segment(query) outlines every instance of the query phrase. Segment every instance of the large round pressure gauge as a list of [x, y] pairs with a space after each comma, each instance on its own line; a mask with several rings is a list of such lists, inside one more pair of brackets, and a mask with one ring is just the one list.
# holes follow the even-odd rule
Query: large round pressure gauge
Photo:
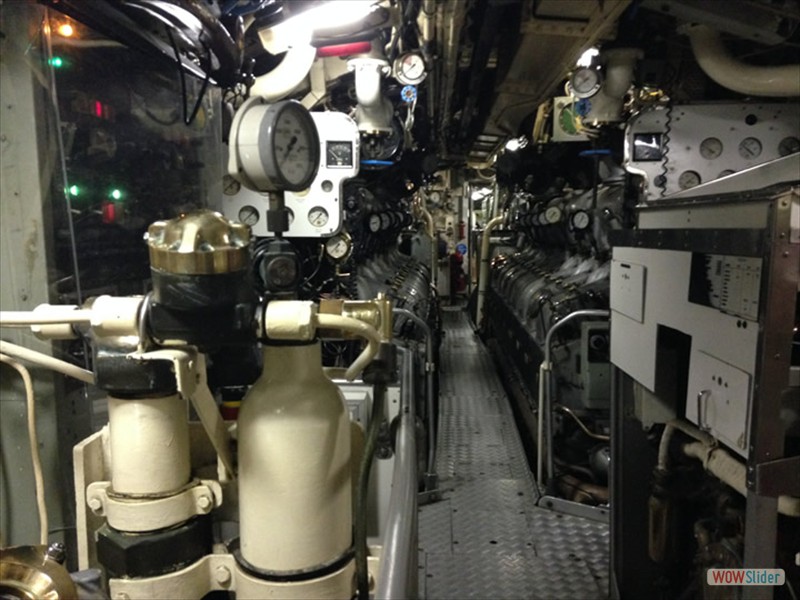
[[601, 81], [600, 72], [596, 69], [588, 67], [583, 67], [574, 71], [569, 81], [569, 86], [573, 95], [578, 98], [587, 98], [594, 95], [601, 88]]
[[[231, 144], [235, 159], [229, 165], [229, 172], [248, 186], [259, 191], [287, 191], [298, 192], [308, 188], [316, 176], [320, 162], [320, 144], [316, 126], [309, 112], [298, 102], [291, 100], [266, 105], [261, 98], [254, 98], [252, 103], [242, 106], [234, 119], [232, 127]], [[231, 167], [236, 167], [235, 174]]]

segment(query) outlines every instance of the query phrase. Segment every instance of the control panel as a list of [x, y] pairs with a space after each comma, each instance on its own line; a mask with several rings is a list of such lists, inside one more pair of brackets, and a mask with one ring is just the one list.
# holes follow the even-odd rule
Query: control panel
[[[311, 115], [318, 131], [320, 164], [316, 176], [308, 187], [300, 191], [284, 191], [284, 202], [289, 214], [289, 229], [283, 233], [283, 237], [328, 237], [337, 233], [341, 228], [343, 220], [342, 186], [344, 181], [358, 174], [360, 150], [358, 129], [355, 121], [345, 114], [337, 112], [312, 112]], [[235, 180], [228, 179], [223, 186], [222, 212], [227, 218], [250, 225], [254, 236], [265, 237], [275, 235], [267, 229], [267, 211], [269, 207], [269, 195], [240, 186]]]

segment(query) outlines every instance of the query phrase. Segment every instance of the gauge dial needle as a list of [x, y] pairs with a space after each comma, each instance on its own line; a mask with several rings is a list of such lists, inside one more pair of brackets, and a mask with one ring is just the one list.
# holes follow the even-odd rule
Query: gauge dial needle
[[283, 158], [280, 160], [282, 165], [287, 159], [298, 140], [298, 136], [293, 136], [290, 141], [285, 152]]

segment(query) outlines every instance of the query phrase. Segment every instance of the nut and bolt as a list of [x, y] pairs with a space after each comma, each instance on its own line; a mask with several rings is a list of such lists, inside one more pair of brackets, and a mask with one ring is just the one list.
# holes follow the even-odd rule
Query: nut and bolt
[[102, 501], [98, 497], [93, 497], [88, 500], [88, 505], [91, 510], [95, 513], [99, 513], [102, 511], [103, 505]]
[[223, 566], [218, 566], [215, 570], [214, 576], [216, 581], [221, 585], [225, 586], [231, 582], [232, 576], [230, 571], [227, 567]]
[[50, 544], [45, 553], [46, 558], [62, 564], [66, 557], [66, 549], [63, 543], [57, 542]]
[[197, 504], [200, 509], [205, 511], [210, 509], [212, 505], [211, 499], [206, 495], [201, 495], [197, 500]]

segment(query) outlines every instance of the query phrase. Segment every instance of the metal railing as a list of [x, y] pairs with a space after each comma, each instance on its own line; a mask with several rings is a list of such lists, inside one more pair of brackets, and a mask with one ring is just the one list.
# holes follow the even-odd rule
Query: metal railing
[[395, 461], [387, 520], [375, 596], [376, 600], [396, 600], [417, 598], [417, 493], [418, 479], [417, 466], [415, 401], [413, 393], [414, 385], [414, 363], [412, 350], [398, 347], [398, 351], [403, 354], [401, 386], [401, 403], [395, 449]]

